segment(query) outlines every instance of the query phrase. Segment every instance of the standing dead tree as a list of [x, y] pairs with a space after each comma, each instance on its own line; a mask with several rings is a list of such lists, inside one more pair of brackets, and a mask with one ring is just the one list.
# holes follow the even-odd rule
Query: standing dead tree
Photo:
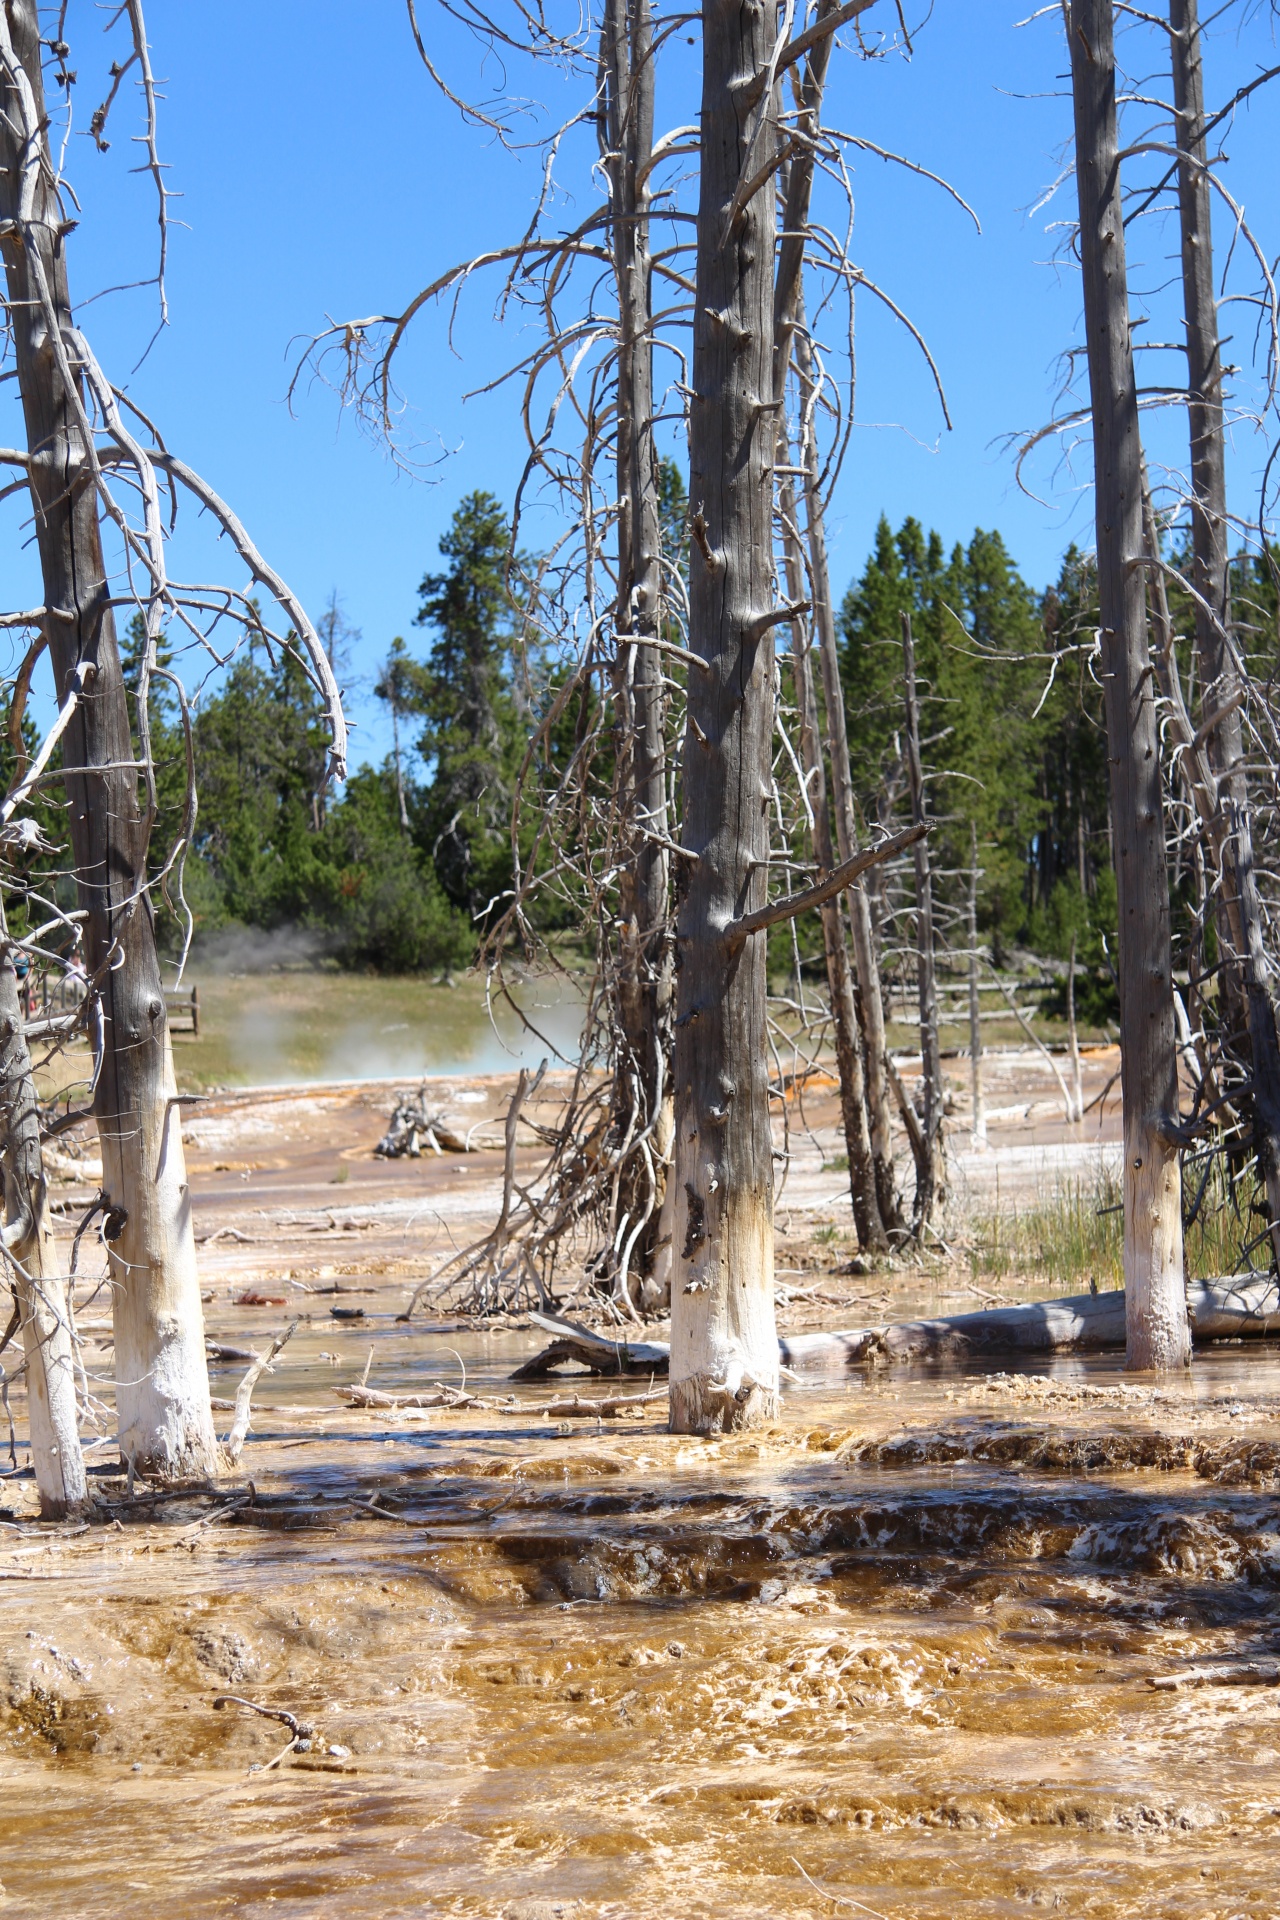
[[[810, 404], [801, 408], [801, 464], [810, 550], [804, 554], [785, 421], [788, 369], [797, 350], [805, 367], [812, 368], [805, 320], [803, 270], [824, 92], [833, 36], [825, 31], [811, 48], [796, 86], [795, 150], [782, 169], [782, 227], [773, 297], [773, 396], [778, 405], [779, 517], [788, 590], [793, 607], [792, 644], [806, 815], [811, 819], [812, 850], [822, 872], [836, 865], [832, 802], [828, 790], [807, 612], [813, 610], [819, 632], [830, 610], [811, 379], [804, 393]], [[888, 1246], [881, 1196], [883, 1180], [872, 1137], [862, 1037], [859, 1032], [857, 999], [839, 898], [820, 909], [855, 1229], [862, 1248], [878, 1253]], [[814, 24], [826, 26], [834, 0], [822, 0]], [[854, 849], [842, 847], [841, 857], [847, 859]], [[812, 585], [805, 601], [806, 573]]]
[[[806, 332], [797, 337], [796, 355], [801, 387], [802, 449], [808, 553], [825, 713], [825, 738], [829, 764], [837, 853], [842, 864], [857, 856], [859, 841], [834, 605], [826, 543], [820, 458], [816, 430], [818, 384], [812, 349]], [[879, 953], [867, 890], [861, 883], [849, 890], [848, 902], [857, 981], [857, 1008], [862, 1039], [866, 1102], [880, 1223], [887, 1235], [903, 1230], [903, 1223], [893, 1160], [890, 1100], [889, 1061]]]
[[[1256, 514], [1230, 516], [1226, 484], [1226, 429], [1266, 432], [1275, 413], [1280, 362], [1280, 297], [1266, 252], [1221, 173], [1237, 107], [1277, 76], [1275, 68], [1258, 72], [1212, 113], [1206, 107], [1199, 9], [1188, 0], [1172, 0], [1166, 17], [1128, 7], [1131, 38], [1145, 50], [1151, 35], [1159, 42], [1153, 67], [1170, 73], [1169, 98], [1161, 98], [1148, 69], [1139, 83], [1121, 87], [1130, 124], [1119, 159], [1126, 167], [1125, 218], [1128, 237], [1174, 227], [1181, 270], [1171, 285], [1147, 286], [1132, 322], [1133, 354], [1177, 356], [1167, 382], [1146, 376], [1136, 390], [1139, 410], [1187, 409], [1189, 457], [1143, 477], [1143, 553], [1159, 729], [1164, 755], [1164, 833], [1169, 867], [1181, 901], [1175, 964], [1186, 967], [1186, 987], [1171, 994], [1179, 1057], [1192, 1092], [1191, 1111], [1178, 1119], [1176, 1140], [1183, 1153], [1188, 1225], [1208, 1208], [1230, 1207], [1240, 1217], [1239, 1262], [1247, 1271], [1258, 1248], [1276, 1261], [1280, 1111], [1280, 1060], [1274, 1004], [1276, 900], [1273, 874], [1258, 852], [1275, 828], [1280, 758], [1268, 609], [1274, 585], [1265, 481]], [[1219, 309], [1231, 300], [1252, 309], [1257, 325], [1238, 366], [1225, 367]], [[1214, 199], [1227, 207], [1233, 232], [1216, 281], [1211, 212]], [[1067, 432], [1090, 416], [1087, 408], [1041, 432]], [[1249, 1222], [1252, 1212], [1265, 1216], [1262, 1233]]]
[[[982, 1044], [979, 987], [978, 906], [978, 885], [980, 876], [976, 822], [971, 822], [971, 860], [967, 901], [968, 965], [968, 998], [972, 1116], [971, 1142], [976, 1151], [984, 1151], [988, 1144], [982, 1077]], [[1071, 1029], [1074, 1043], [1074, 997], [1069, 988], [1069, 1005]], [[1074, 964], [1074, 936], [1072, 951]]]
[[[913, 1231], [922, 1237], [940, 1198], [940, 1168], [944, 1093], [939, 1035], [932, 880], [927, 842], [922, 836], [914, 847], [915, 889], [915, 938], [918, 1004], [922, 1062], [922, 1103], [920, 1133], [911, 1135], [916, 1164], [916, 1188], [913, 1206]], [[911, 617], [905, 610], [901, 616], [905, 699], [905, 751], [913, 824], [923, 827], [928, 817], [921, 752], [919, 704]]]
[[[820, 911], [841, 1101], [841, 1115], [849, 1165], [851, 1202], [860, 1247], [870, 1251], [886, 1250], [888, 1242], [881, 1219], [867, 1109], [853, 977], [838, 896], [824, 904]], [[837, 865], [808, 629], [802, 614], [793, 619], [791, 653], [800, 725], [800, 746], [806, 798], [812, 817], [812, 847], [820, 871], [829, 871]], [[787, 475], [780, 490], [780, 510], [788, 556], [787, 579], [793, 605], [801, 601], [803, 570], [796, 548], [800, 539], [795, 528], [794, 490]]]
[[1254, 858], [1252, 819], [1243, 732], [1244, 686], [1231, 628], [1223, 370], [1215, 281], [1203, 70], [1197, 0], [1170, 0], [1169, 23], [1186, 348], [1190, 465], [1191, 585], [1200, 700], [1200, 725], [1185, 747], [1207, 762], [1195, 784], [1220, 879], [1219, 910], [1228, 1015], [1239, 1028], [1251, 1068], [1253, 1133], [1269, 1211], [1275, 1253], [1280, 1258], [1280, 1050]]
[[765, 1063], [765, 953], [756, 933], [814, 904], [830, 884], [764, 907], [769, 851], [774, 630], [797, 610], [774, 606], [770, 546], [778, 411], [774, 345], [775, 315], [795, 310], [791, 299], [774, 300], [775, 179], [787, 155], [779, 120], [778, 77], [863, 7], [832, 8], [792, 39], [790, 14], [727, 0], [709, 0], [703, 15], [701, 138], [690, 436], [691, 572], [687, 725], [683, 761], [683, 845], [691, 859], [677, 924], [675, 1264], [672, 1288], [671, 1425], [677, 1432], [735, 1428], [768, 1417], [776, 1402], [778, 1374], [773, 1305], [772, 1148]]
[[[250, 572], [279, 602], [325, 698], [333, 737], [332, 767], [343, 771], [345, 738], [337, 688], [314, 629], [287, 588], [256, 550], [235, 515], [190, 468], [163, 448], [144, 416], [108, 383], [74, 317], [68, 284], [64, 187], [51, 151], [35, 0], [4, 0], [0, 8], [0, 240], [5, 260], [9, 338], [26, 427], [26, 448], [4, 456], [23, 470], [30, 491], [45, 603], [30, 619], [51, 662], [60, 717], [44, 748], [4, 803], [9, 812], [29, 798], [54, 740], [59, 744], [96, 1043], [91, 1108], [102, 1147], [104, 1228], [113, 1282], [118, 1425], [122, 1452], [135, 1468], [165, 1476], [211, 1473], [219, 1466], [208, 1389], [197, 1265], [152, 900], [152, 888], [172, 884], [181, 903], [181, 862], [196, 819], [186, 698], [178, 691], [188, 746], [188, 791], [179, 838], [155, 873], [150, 857], [157, 798], [150, 743], [149, 698], [153, 679], [174, 676], [157, 664], [159, 637], [168, 618], [203, 643], [221, 619], [262, 631], [258, 613], [243, 595], [175, 584], [167, 576], [160, 484], [191, 493], [213, 516]], [[135, 694], [136, 742], [115, 633], [115, 606], [131, 606], [143, 615], [146, 643]], [[150, 73], [141, 8], [134, 3], [126, 14], [143, 75]], [[120, 586], [113, 580], [104, 546], [104, 523], [119, 546]]]
[[[681, 1249], [716, 1246], [724, 1263], [765, 1237], [773, 1157], [767, 1106], [770, 1053], [780, 1034], [768, 1013], [762, 944], [745, 930], [753, 902], [766, 898], [773, 810], [783, 844], [791, 745], [773, 733], [773, 627], [796, 609], [774, 609], [773, 488], [800, 269], [810, 236], [820, 236], [818, 268], [850, 298], [861, 278], [803, 197], [817, 162], [848, 197], [838, 147], [826, 148], [814, 115], [832, 36], [871, 4], [816, 4], [801, 28], [789, 12], [751, 30], [732, 59], [725, 48], [747, 15], [710, 9], [703, 20], [704, 106], [716, 99], [717, 152], [707, 149], [707, 120], [653, 137], [649, 69], [658, 46], [679, 47], [670, 18], [655, 27], [634, 3], [604, 7], [590, 114], [577, 114], [544, 141], [544, 192], [522, 238], [448, 270], [402, 310], [333, 328], [312, 343], [311, 366], [337, 355], [341, 388], [383, 435], [394, 432], [391, 367], [409, 325], [430, 299], [458, 295], [483, 266], [505, 269], [499, 312], [515, 301], [537, 319], [537, 343], [500, 378], [519, 382], [528, 454], [515, 517], [536, 489], [563, 514], [563, 528], [520, 583], [529, 626], [553, 664], [532, 704], [534, 723], [513, 809], [514, 888], [486, 946], [499, 993], [503, 945], [538, 948], [535, 902], [554, 900], [591, 928], [598, 971], [588, 998], [585, 1044], [561, 1127], [542, 1130], [550, 1160], [502, 1238], [454, 1257], [424, 1290], [465, 1283], [475, 1305], [545, 1286], [555, 1254], [577, 1236], [595, 1236], [586, 1269], [622, 1318], [652, 1300], [645, 1249], [668, 1247], [677, 1285], [700, 1281]], [[677, 899], [679, 992], [698, 1003], [674, 1042], [710, 1119], [692, 1162], [663, 1189], [658, 1155], [662, 1106], [627, 1065], [662, 1030], [624, 1012], [654, 985], [660, 1007], [671, 920], [659, 925], [663, 889]], [[653, 564], [652, 436], [663, 413], [688, 418], [693, 454], [689, 604], [668, 543]], [[585, 120], [600, 129], [603, 198], [566, 234], [546, 231], [551, 179]], [[814, 439], [805, 501], [811, 574], [821, 500], [839, 456], [821, 471]], [[829, 731], [839, 721], [839, 671], [828, 583], [823, 672]], [[880, 1215], [894, 1206], [887, 1112], [872, 1136]], [[501, 33], [507, 53], [541, 60], [550, 49], [541, 22]], [[883, 850], [858, 851], [850, 807], [835, 836], [846, 872], [862, 872]], [[752, 1417], [713, 1388], [678, 1419]], [[725, 1222], [750, 1215], [742, 1179], [757, 1192], [756, 1223], [740, 1250]], [[669, 354], [679, 375], [659, 401], [651, 361]], [[768, 1287], [755, 1253], [737, 1265], [753, 1298]], [[593, 23], [582, 21], [580, 42], [557, 41], [555, 58], [572, 70]], [[795, 116], [782, 112], [782, 85], [800, 76]], [[728, 1325], [717, 1293], [718, 1332], [690, 1336], [702, 1352]], [[756, 1034], [750, 1069], [737, 1082], [746, 1029]], [[720, 90], [736, 59], [739, 87], [729, 108]], [[652, 1216], [660, 1197], [675, 1207], [674, 1226]], [[669, 743], [682, 727], [686, 746], [678, 769]], [[748, 767], [756, 790], [729, 798]], [[635, 963], [634, 929], [654, 946]], [[714, 1384], [727, 1374], [713, 1354], [705, 1375]], [[715, 1013], [700, 1006], [715, 975]], [[733, 551], [721, 567], [719, 526]], [[649, 930], [637, 903], [650, 893]], [[673, 837], [677, 795], [685, 827]], [[761, 65], [746, 76], [748, 47]]]
[[1188, 1364], [1190, 1344], [1184, 1288], [1180, 1169], [1178, 1158], [1179, 1106], [1169, 904], [1155, 691], [1150, 668], [1144, 585], [1141, 444], [1132, 350], [1117, 125], [1112, 0], [1072, 0], [1067, 21], [1073, 88], [1079, 229], [1094, 452], [1098, 585], [1118, 905], [1124, 1143], [1124, 1263], [1129, 1367], [1168, 1369]]
[[690, 441], [691, 556], [688, 715], [683, 765], [683, 844], [689, 869], [677, 920], [677, 1008], [675, 1054], [675, 1207], [670, 1402], [673, 1431], [699, 1432], [754, 1424], [777, 1411], [778, 1365], [773, 1289], [772, 1146], [768, 1096], [765, 946], [745, 921], [766, 902], [769, 857], [773, 715], [773, 630], [788, 611], [775, 608], [772, 556], [774, 446], [773, 319], [778, 32], [776, 5], [707, 0], [703, 15], [701, 138]]
[[606, 0], [602, 42], [604, 166], [609, 183], [610, 235], [618, 304], [615, 453], [617, 480], [617, 603], [613, 671], [614, 728], [619, 766], [620, 838], [616, 1003], [620, 1042], [613, 1065], [614, 1128], [622, 1158], [612, 1237], [623, 1279], [630, 1268], [662, 1292], [652, 1273], [659, 1256], [669, 1265], [669, 1218], [666, 1249], [658, 1248], [672, 1141], [670, 1070], [672, 981], [669, 921], [669, 838], [665, 691], [660, 642], [664, 604], [654, 390], [649, 203], [654, 162], [655, 56], [650, 0]]
[[12, 954], [7, 948], [0, 957], [0, 1118], [5, 1195], [4, 1256], [23, 1344], [32, 1458], [43, 1519], [63, 1518], [85, 1505], [88, 1497], [76, 1392], [76, 1361], [66, 1279], [59, 1270], [40, 1143], [40, 1116]]

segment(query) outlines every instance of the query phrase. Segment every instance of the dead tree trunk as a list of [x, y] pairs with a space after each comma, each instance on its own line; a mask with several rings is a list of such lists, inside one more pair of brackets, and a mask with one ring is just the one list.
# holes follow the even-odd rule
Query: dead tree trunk
[[677, 923], [676, 1115], [670, 1412], [672, 1430], [702, 1432], [756, 1424], [776, 1411], [779, 1378], [773, 1294], [772, 1143], [769, 1107], [765, 940], [732, 924], [766, 900], [773, 717], [772, 471], [777, 438], [772, 383], [775, 184], [758, 178], [761, 160], [777, 151], [776, 105], [770, 60], [777, 24], [775, 1], [704, 0], [700, 179], [690, 427], [691, 584], [688, 719], [683, 758], [685, 888]]
[[[795, 356], [804, 395], [802, 454], [814, 630], [818, 640], [837, 851], [842, 864], [857, 855], [858, 839], [839, 654], [819, 480], [820, 465], [813, 423], [813, 358], [800, 307], [795, 338]], [[866, 1101], [880, 1217], [886, 1233], [903, 1228], [893, 1161], [886, 1027], [876, 939], [866, 885], [858, 883], [847, 892], [856, 976], [856, 1002], [862, 1041]]]
[[975, 1149], [984, 1150], [988, 1143], [982, 1080], [982, 1048], [979, 979], [977, 900], [979, 873], [976, 823], [971, 822], [971, 863], [968, 901], [970, 1053], [971, 1057], [972, 1143]]
[[618, 518], [615, 702], [620, 798], [627, 849], [619, 878], [617, 1019], [621, 1044], [615, 1070], [615, 1126], [623, 1139], [645, 1136], [646, 1150], [631, 1146], [619, 1185], [617, 1235], [632, 1243], [629, 1267], [640, 1279], [653, 1270], [672, 1131], [669, 1061], [671, 1034], [667, 777], [664, 690], [659, 640], [663, 599], [657, 457], [653, 418], [653, 339], [648, 207], [654, 119], [654, 68], [650, 0], [608, 0], [603, 35], [605, 163], [610, 183], [611, 240], [619, 310], [616, 441]]
[[[852, 1207], [860, 1247], [868, 1251], [887, 1252], [888, 1242], [880, 1216], [865, 1099], [865, 1088], [852, 975], [838, 895], [820, 908], [839, 1079], [842, 1119], [848, 1159]], [[808, 627], [803, 614], [792, 623], [792, 658], [800, 720], [801, 765], [813, 821], [812, 842], [816, 863], [821, 873], [833, 870], [836, 865]], [[793, 604], [802, 600], [803, 568], [797, 551], [794, 490], [788, 477], [779, 492], [789, 593]], [[785, 460], [785, 440], [779, 442]]]
[[[924, 1153], [917, 1154], [917, 1183], [913, 1206], [913, 1231], [921, 1237], [941, 1196], [940, 1168], [943, 1113], [943, 1086], [938, 1022], [932, 884], [927, 839], [922, 835], [914, 847], [918, 1005], [922, 1060], [923, 1111], [920, 1118]], [[904, 610], [902, 618], [906, 728], [906, 756], [913, 824], [918, 827], [925, 825], [927, 812], [920, 744], [919, 707], [911, 617]]]
[[[833, 35], [826, 34], [810, 49], [798, 93], [797, 150], [788, 164], [773, 306], [773, 396], [778, 408], [778, 461], [782, 468], [790, 466], [784, 421], [788, 370], [798, 335], [805, 355], [803, 280], [805, 247], [821, 109]], [[821, 913], [853, 1209], [860, 1245], [870, 1251], [887, 1251], [870, 1130], [856, 996], [839, 900], [823, 906]], [[800, 714], [802, 763], [814, 825], [813, 844], [818, 866], [828, 870], [836, 864], [808, 626], [798, 617], [793, 623], [793, 657]], [[830, 611], [829, 583], [825, 581], [826, 552], [822, 534], [816, 446], [810, 448], [812, 420], [808, 401], [811, 385], [802, 379], [801, 439], [810, 543], [809, 568], [813, 599]], [[779, 491], [789, 595], [794, 605], [807, 599], [793, 479], [787, 472]], [[819, 0], [815, 21], [825, 23], [834, 10], [835, 0]], [[816, 516], [818, 529], [816, 549], [811, 535]]]
[[23, 1338], [32, 1458], [43, 1519], [60, 1519], [86, 1505], [88, 1496], [84, 1461], [79, 1438], [75, 1380], [75, 1359], [66, 1283], [61, 1275], [50, 1221], [41, 1150], [39, 1114], [13, 961], [7, 950], [0, 961], [0, 1109], [5, 1207], [4, 1245]]
[[0, 219], [17, 371], [26, 424], [30, 483], [47, 610], [45, 627], [59, 705], [76, 695], [75, 709], [62, 740], [70, 835], [80, 904], [87, 913], [86, 959], [101, 1002], [104, 1041], [94, 1101], [103, 1159], [108, 1244], [113, 1280], [118, 1423], [122, 1453], [140, 1469], [166, 1475], [207, 1474], [217, 1468], [188, 1186], [152, 910], [146, 891], [149, 813], [140, 801], [132, 738], [103, 558], [93, 455], [82, 428], [83, 400], [67, 278], [62, 214], [47, 146], [38, 16], [34, 0], [2, 0], [0, 31]]
[[1229, 1018], [1246, 1025], [1253, 1070], [1252, 1100], [1256, 1148], [1263, 1177], [1276, 1256], [1280, 1260], [1280, 1047], [1258, 895], [1242, 727], [1240, 675], [1228, 640], [1231, 616], [1221, 347], [1215, 291], [1203, 77], [1197, 0], [1169, 0], [1186, 343], [1190, 444], [1193, 607], [1200, 688], [1200, 728], [1217, 788], [1213, 839], [1218, 854], [1225, 995]]
[[1072, 1097], [1075, 1123], [1083, 1123], [1084, 1113], [1082, 1067], [1079, 1047], [1075, 1005], [1075, 992], [1077, 936], [1073, 929], [1071, 938], [1066, 989], [1066, 1001], [1068, 1036], [1068, 1050], [1072, 1073]]
[[1127, 1363], [1131, 1368], [1173, 1368], [1188, 1364], [1190, 1345], [1184, 1287], [1180, 1180], [1176, 1138], [1178, 1103], [1170, 923], [1156, 706], [1150, 666], [1143, 572], [1141, 446], [1132, 354], [1117, 135], [1112, 0], [1071, 0], [1068, 29], [1073, 84], [1080, 246], [1094, 444], [1097, 566], [1115, 870], [1117, 875], [1124, 1143], [1124, 1267], [1126, 1287]]

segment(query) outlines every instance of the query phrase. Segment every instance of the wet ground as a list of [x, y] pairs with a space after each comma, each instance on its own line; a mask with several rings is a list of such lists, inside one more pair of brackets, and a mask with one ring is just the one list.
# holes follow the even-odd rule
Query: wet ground
[[[526, 1388], [511, 1410], [372, 1412], [340, 1405], [328, 1330], [312, 1323], [263, 1393], [254, 1441], [220, 1493], [155, 1502], [106, 1473], [96, 1476], [111, 1517], [79, 1533], [35, 1527], [26, 1482], [10, 1481], [0, 1544], [0, 1876], [13, 1912], [54, 1915], [455, 1915], [884, 1914], [1270, 1915], [1280, 1909], [1280, 1686], [1150, 1686], [1249, 1664], [1265, 1680], [1280, 1661], [1280, 1353], [1206, 1355], [1191, 1384], [1156, 1391], [1080, 1363], [1046, 1376], [874, 1376], [804, 1382], [765, 1434], [700, 1443], [666, 1435], [656, 1406], [610, 1421], [541, 1418], [555, 1387]], [[509, 1352], [528, 1340], [418, 1332], [417, 1365], [374, 1362], [370, 1383], [461, 1377], [485, 1395], [508, 1396]], [[286, 1725], [217, 1699], [228, 1694], [295, 1716], [305, 1749]]]
[[[1192, 1379], [1159, 1388], [1125, 1379], [1108, 1357], [1026, 1374], [895, 1370], [802, 1378], [767, 1432], [700, 1443], [666, 1434], [661, 1400], [608, 1419], [550, 1415], [564, 1387], [507, 1380], [538, 1337], [519, 1324], [483, 1333], [437, 1311], [405, 1326], [393, 1318], [432, 1250], [414, 1235], [465, 1233], [495, 1192], [496, 1158], [376, 1166], [367, 1153], [387, 1100], [345, 1091], [206, 1111], [191, 1133], [217, 1399], [230, 1402], [250, 1348], [304, 1315], [275, 1372], [258, 1386], [254, 1434], [225, 1484], [163, 1501], [119, 1478], [109, 1445], [92, 1451], [102, 1516], [83, 1529], [39, 1527], [25, 1476], [0, 1487], [0, 1911], [81, 1920], [239, 1915], [354, 1920], [411, 1916], [875, 1915], [922, 1920], [1039, 1912], [1263, 1920], [1280, 1906], [1280, 1533], [1280, 1351], [1236, 1348], [1200, 1355]], [[802, 1291], [841, 1177], [822, 1170], [821, 1131], [810, 1162], [797, 1164], [778, 1259]], [[487, 1403], [462, 1409], [353, 1409], [335, 1388], [368, 1378], [383, 1393], [464, 1384]], [[501, 1111], [500, 1088], [453, 1089], [480, 1124]], [[901, 1309], [929, 1288], [906, 1273], [875, 1280]], [[102, 1300], [81, 1315], [110, 1373]], [[1073, 1147], [1011, 1137], [1013, 1153]]]

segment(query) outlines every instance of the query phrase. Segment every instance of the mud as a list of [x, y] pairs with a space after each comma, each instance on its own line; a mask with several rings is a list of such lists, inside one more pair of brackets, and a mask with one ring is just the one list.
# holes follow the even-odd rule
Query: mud
[[[68, 1919], [399, 1920], [399, 1916], [881, 1916], [886, 1920], [1062, 1914], [1261, 1920], [1280, 1911], [1280, 1685], [1212, 1685], [1240, 1669], [1265, 1682], [1280, 1653], [1280, 1349], [1202, 1353], [1190, 1378], [1163, 1387], [1125, 1378], [1110, 1355], [1018, 1372], [948, 1365], [800, 1377], [768, 1430], [705, 1442], [667, 1434], [661, 1402], [623, 1407], [614, 1419], [560, 1419], [548, 1408], [607, 1390], [584, 1378], [513, 1385], [509, 1373], [542, 1339], [519, 1322], [478, 1330], [434, 1308], [406, 1327], [394, 1316], [437, 1252], [493, 1207], [497, 1150], [446, 1162], [374, 1163], [386, 1090], [310, 1089], [309, 1094], [211, 1104], [189, 1128], [216, 1398], [229, 1405], [249, 1350], [302, 1315], [276, 1372], [262, 1379], [240, 1469], [217, 1486], [164, 1493], [121, 1478], [109, 1445], [90, 1451], [99, 1509], [91, 1525], [41, 1526], [24, 1472], [0, 1487], [0, 1913]], [[822, 1237], [844, 1179], [822, 1165], [836, 1120], [813, 1101], [814, 1151], [794, 1155], [778, 1243], [787, 1327], [871, 1292], [896, 1315], [955, 1304], [945, 1273], [842, 1274], [849, 1254]], [[483, 1394], [486, 1407], [351, 1407], [333, 1389], [367, 1372], [373, 1390], [429, 1397], [440, 1383]], [[483, 1139], [503, 1107], [498, 1083], [458, 1082], [453, 1105]], [[1043, 1179], [1029, 1158], [1077, 1151], [1049, 1130], [1027, 1143], [1011, 1124], [1009, 1150], [1023, 1180]], [[97, 1372], [110, 1375], [109, 1317], [101, 1296], [81, 1317]]]
[[[1147, 1680], [1280, 1655], [1280, 1355], [1208, 1356], [1190, 1384], [1157, 1391], [1091, 1372], [805, 1384], [764, 1434], [701, 1443], [667, 1435], [650, 1410], [590, 1429], [540, 1418], [552, 1388], [523, 1388], [510, 1416], [326, 1406], [328, 1365], [303, 1352], [289, 1377], [276, 1376], [236, 1480], [157, 1501], [100, 1470], [104, 1516], [83, 1532], [35, 1526], [29, 1485], [10, 1480], [0, 1539], [0, 1843], [7, 1910], [63, 1916], [204, 1916], [882, 1914], [1272, 1915], [1280, 1904], [1280, 1687], [1153, 1691]], [[432, 1338], [441, 1372], [453, 1347], [485, 1392], [505, 1391], [506, 1361], [456, 1333]], [[215, 1700], [229, 1693], [294, 1715], [306, 1748], [279, 1723]]]

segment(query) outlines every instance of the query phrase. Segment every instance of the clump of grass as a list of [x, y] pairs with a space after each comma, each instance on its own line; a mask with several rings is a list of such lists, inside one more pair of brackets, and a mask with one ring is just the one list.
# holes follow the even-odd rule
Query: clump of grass
[[345, 1162], [340, 1164], [331, 1179], [329, 1184], [339, 1184], [347, 1182], [350, 1178], [350, 1168]]
[[1103, 1170], [1094, 1182], [1079, 1180], [1063, 1183], [1051, 1197], [1035, 1206], [992, 1213], [975, 1219], [968, 1251], [971, 1279], [1002, 1280], [1015, 1275], [1043, 1276], [1068, 1291], [1109, 1291], [1122, 1285], [1123, 1231], [1119, 1185], [1111, 1174]]
[[[967, 1249], [971, 1279], [1000, 1281], [1017, 1275], [1046, 1280], [1066, 1293], [1119, 1289], [1123, 1284], [1123, 1200], [1120, 1182], [1113, 1172], [1103, 1167], [1092, 1181], [1078, 1180], [1062, 1183], [1051, 1197], [1031, 1207], [1009, 1209], [974, 1217]], [[1233, 1179], [1220, 1161], [1216, 1162], [1185, 1234], [1184, 1257], [1187, 1277], [1208, 1279], [1240, 1270], [1245, 1252], [1262, 1231], [1263, 1220], [1255, 1209], [1261, 1195], [1255, 1171]], [[1203, 1173], [1193, 1164], [1184, 1171], [1184, 1214], [1191, 1215]], [[1266, 1265], [1266, 1248], [1253, 1247], [1253, 1264]]]
[[1189, 1277], [1210, 1278], [1232, 1273], [1250, 1265], [1260, 1267], [1268, 1266], [1268, 1249], [1262, 1237], [1266, 1224], [1261, 1209], [1264, 1194], [1254, 1163], [1242, 1173], [1234, 1174], [1219, 1155], [1213, 1160], [1206, 1180], [1204, 1163], [1191, 1162], [1183, 1167], [1184, 1216], [1195, 1213], [1185, 1235], [1185, 1263]]

